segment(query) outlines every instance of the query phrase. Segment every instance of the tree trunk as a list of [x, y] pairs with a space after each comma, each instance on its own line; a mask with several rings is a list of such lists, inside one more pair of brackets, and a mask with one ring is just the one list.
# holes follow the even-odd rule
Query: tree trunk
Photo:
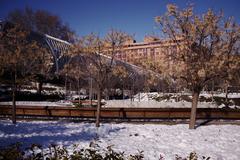
[[102, 89], [98, 88], [97, 95], [97, 108], [96, 123], [96, 127], [100, 127], [100, 119], [101, 105], [101, 90]]
[[228, 90], [228, 83], [226, 81], [225, 86], [225, 106], [228, 107], [229, 106], [228, 93], [229, 95]]
[[139, 103], [141, 99], [140, 95], [140, 92], [139, 90], [138, 97]]
[[192, 102], [192, 106], [191, 111], [190, 120], [189, 129], [195, 129], [196, 118], [197, 108], [199, 96], [199, 92], [193, 92]]
[[89, 96], [90, 106], [92, 107], [93, 91], [92, 77], [91, 79], [90, 77], [89, 90]]
[[37, 94], [38, 93], [41, 97], [42, 90], [43, 82], [39, 81], [41, 82], [38, 82]]
[[211, 93], [212, 97], [212, 104], [214, 101], [214, 94], [215, 84], [213, 79], [212, 84], [212, 89]]
[[122, 98], [124, 101], [124, 84], [123, 82], [122, 89]]
[[16, 124], [16, 71], [14, 74], [13, 81], [12, 96], [12, 123], [15, 124]]
[[134, 80], [133, 82], [132, 87], [131, 91], [132, 89], [131, 96], [131, 101], [134, 101], [134, 89], [135, 91]]
[[67, 73], [65, 76], [65, 100], [67, 100]]
[[70, 81], [69, 86], [69, 94], [71, 98], [72, 95], [72, 86]]
[[106, 90], [105, 94], [106, 92], [105, 99], [105, 100], [109, 100], [109, 88], [107, 86]]
[[80, 78], [78, 78], [78, 101], [79, 107], [81, 107], [80, 102], [81, 104], [80, 97]]

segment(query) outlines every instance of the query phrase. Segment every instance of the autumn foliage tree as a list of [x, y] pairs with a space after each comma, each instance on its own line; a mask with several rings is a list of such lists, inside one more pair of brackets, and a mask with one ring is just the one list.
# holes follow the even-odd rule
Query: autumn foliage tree
[[20, 25], [8, 23], [3, 30], [0, 35], [0, 45], [1, 65], [2, 75], [9, 79], [12, 86], [12, 122], [16, 124], [16, 92], [17, 86], [22, 84], [27, 81], [30, 81], [34, 75], [40, 72], [41, 65], [43, 65], [48, 62], [44, 58], [46, 53], [47, 53], [45, 49], [40, 47], [37, 42], [31, 39], [30, 32], [22, 28]]
[[215, 13], [210, 9], [205, 13], [201, 15], [197, 15], [193, 13], [193, 8], [191, 5], [185, 9], [180, 9], [175, 5], [171, 4], [167, 6], [167, 12], [162, 16], [156, 17], [156, 21], [162, 31], [166, 36], [168, 38], [177, 45], [177, 50], [166, 56], [169, 61], [169, 57], [174, 65], [174, 71], [169, 69], [167, 72], [172, 72], [174, 76], [185, 81], [186, 86], [191, 90], [193, 95], [191, 112], [189, 128], [191, 129], [195, 128], [196, 114], [199, 95], [203, 88], [208, 82], [218, 78], [226, 79], [230, 73], [234, 76], [234, 71], [239, 70], [239, 55], [240, 26], [231, 18], [224, 18], [223, 13]]
[[[47, 34], [52, 36], [72, 43], [75, 39], [74, 37], [75, 33], [74, 32], [67, 24], [63, 22], [59, 16], [51, 13], [45, 10], [34, 10], [29, 7], [27, 7], [23, 9], [16, 9], [12, 11], [7, 15], [6, 20], [12, 23], [17, 24], [21, 26], [27, 30], [42, 34]], [[41, 95], [42, 89], [43, 84], [54, 78], [54, 74], [51, 73], [52, 69], [48, 65], [46, 66], [42, 66], [41, 71], [36, 75], [35, 76], [35, 81], [38, 82], [38, 87], [37, 91], [39, 95]], [[46, 46], [41, 46], [46, 48], [48, 47]]]
[[47, 34], [60, 39], [71, 42], [74, 41], [73, 34], [74, 36], [74, 31], [72, 31], [70, 27], [65, 23], [63, 23], [60, 17], [45, 10], [34, 10], [29, 7], [27, 7], [23, 9], [16, 9], [10, 12], [7, 17], [6, 20], [11, 22], [14, 23], [19, 24], [25, 28], [26, 29], [40, 33]]

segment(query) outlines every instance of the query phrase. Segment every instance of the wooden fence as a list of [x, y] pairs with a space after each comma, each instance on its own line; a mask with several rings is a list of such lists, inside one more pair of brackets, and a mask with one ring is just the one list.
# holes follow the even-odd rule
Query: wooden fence
[[[127, 119], [189, 119], [191, 108], [102, 108], [101, 113], [101, 117], [104, 118]], [[18, 116], [30, 116], [61, 117], [67, 117], [90, 118], [96, 118], [96, 108], [92, 108], [88, 107], [86, 108], [64, 107], [40, 106], [17, 106], [16, 112]], [[203, 108], [197, 108], [197, 119], [235, 119], [240, 120], [240, 109], [235, 109]], [[6, 116], [7, 115], [11, 115], [11, 110], [12, 112], [11, 106], [0, 106], [0, 115]]]

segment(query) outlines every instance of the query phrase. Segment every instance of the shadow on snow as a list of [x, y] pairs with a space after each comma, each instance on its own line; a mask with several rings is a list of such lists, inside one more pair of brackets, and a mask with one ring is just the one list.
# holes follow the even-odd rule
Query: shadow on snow
[[48, 146], [51, 144], [62, 144], [65, 146], [69, 146], [73, 144], [84, 142], [89, 142], [97, 138], [106, 138], [109, 134], [117, 132], [121, 130], [125, 129], [125, 127], [116, 127], [109, 124], [103, 124], [100, 128], [96, 128], [93, 123], [83, 123], [61, 122], [19, 122], [15, 125], [11, 124], [10, 121], [0, 121], [0, 147], [8, 146], [17, 142], [21, 142], [23, 146], [28, 147], [32, 144], [39, 144], [44, 146]]

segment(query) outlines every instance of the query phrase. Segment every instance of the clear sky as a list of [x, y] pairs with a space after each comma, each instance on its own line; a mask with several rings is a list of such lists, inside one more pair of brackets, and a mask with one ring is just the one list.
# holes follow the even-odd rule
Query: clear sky
[[130, 34], [134, 34], [137, 41], [142, 41], [145, 34], [159, 33], [155, 25], [154, 21], [154, 17], [161, 14], [165, 13], [166, 9], [166, 4], [170, 3], [174, 3], [183, 8], [187, 3], [192, 3], [196, 6], [194, 8], [195, 12], [200, 13], [205, 12], [208, 8], [212, 8], [217, 11], [223, 9], [226, 16], [234, 16], [237, 21], [240, 22], [240, 0], [168, 0], [170, 1], [164, 0], [0, 0], [0, 19], [4, 19], [9, 12], [17, 8], [22, 9], [28, 6], [34, 9], [43, 9], [53, 13], [61, 17], [64, 22], [68, 23], [71, 28], [80, 36], [90, 34], [88, 33], [94, 32], [99, 34], [104, 35], [109, 29], [114, 28], [124, 31]]

